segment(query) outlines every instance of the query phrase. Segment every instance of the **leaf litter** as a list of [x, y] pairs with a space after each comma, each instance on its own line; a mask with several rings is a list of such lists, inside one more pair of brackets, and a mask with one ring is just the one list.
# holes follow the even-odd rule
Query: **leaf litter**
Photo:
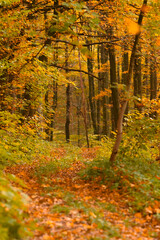
[[[31, 164], [23, 164], [10, 167], [7, 167], [6, 172], [15, 175], [24, 181], [25, 185], [23, 186], [15, 185], [22, 189], [30, 198], [28, 212], [30, 217], [29, 221], [36, 221], [36, 228], [33, 233], [33, 236], [28, 239], [35, 240], [72, 240], [76, 239], [81, 240], [85, 239], [96, 240], [105, 239], [103, 240], [113, 239], [126, 240], [130, 239], [137, 240], [149, 240], [160, 239], [160, 225], [158, 221], [154, 216], [154, 212], [151, 206], [146, 209], [146, 214], [144, 215], [140, 212], [132, 212], [128, 204], [131, 200], [130, 196], [117, 189], [111, 189], [106, 185], [100, 185], [97, 180], [93, 181], [85, 180], [81, 179], [78, 173], [81, 169], [85, 168], [83, 161], [74, 161], [69, 167], [59, 168], [48, 176], [41, 176], [42, 180], [41, 183], [35, 174], [36, 167], [40, 164], [37, 160]], [[83, 157], [87, 159], [94, 157], [93, 151], [90, 158], [88, 151], [83, 151]], [[155, 208], [159, 214], [159, 203], [158, 200], [155, 204]], [[63, 157], [65, 153], [62, 149], [60, 152]], [[46, 162], [53, 161], [53, 159], [48, 160], [48, 157]]]

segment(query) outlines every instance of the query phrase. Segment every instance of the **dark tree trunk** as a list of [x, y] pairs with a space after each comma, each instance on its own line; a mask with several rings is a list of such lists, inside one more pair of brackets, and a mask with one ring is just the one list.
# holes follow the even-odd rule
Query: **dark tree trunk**
[[76, 96], [77, 102], [77, 129], [78, 143], [78, 147], [80, 147], [80, 122], [81, 108], [81, 98], [79, 94]]
[[[97, 130], [96, 115], [96, 107], [94, 97], [95, 97], [95, 93], [94, 80], [93, 76], [89, 75], [88, 74], [89, 86], [89, 100], [91, 112], [91, 117], [93, 126], [94, 134], [97, 134]], [[91, 55], [90, 58], [89, 56], [87, 60], [88, 72], [92, 74], [93, 74], [93, 60]], [[92, 55], [92, 47], [88, 46], [88, 49]]]
[[54, 81], [53, 84], [53, 99], [52, 110], [51, 119], [51, 123], [50, 127], [51, 125], [50, 137], [50, 141], [53, 141], [53, 131], [55, 119], [55, 113], [57, 106], [58, 92], [58, 86], [57, 82]]
[[[101, 48], [101, 63], [103, 67], [103, 72], [101, 73], [102, 83], [102, 91], [104, 91], [109, 88], [109, 75], [106, 64], [107, 64], [108, 60], [108, 51], [106, 47], [102, 43]], [[108, 112], [109, 97], [107, 96], [103, 96], [102, 100], [103, 114], [103, 132], [102, 130], [103, 135], [109, 135], [109, 110]]]
[[[123, 127], [123, 119], [124, 115], [127, 105], [128, 101], [128, 97], [126, 95], [126, 98], [122, 104], [119, 114], [117, 128], [117, 134], [115, 143], [113, 147], [112, 152], [110, 159], [111, 164], [113, 164], [115, 162], [117, 154], [118, 154], [119, 147], [122, 139]], [[132, 74], [134, 66], [134, 62], [135, 58], [136, 50], [138, 43], [140, 35], [140, 31], [138, 34], [136, 34], [133, 47], [132, 49], [132, 53], [131, 54], [129, 67], [127, 79], [127, 85], [126, 89], [128, 93], [129, 92], [131, 84]], [[143, 18], [144, 15], [143, 8], [142, 6], [140, 13], [138, 21], [138, 23], [141, 27]], [[147, 0], [144, 0], [143, 2], [143, 6], [146, 6], [147, 4]]]
[[118, 58], [117, 59], [117, 82], [120, 83], [121, 83], [120, 72], [120, 62]]
[[81, 63], [81, 55], [79, 50], [78, 53], [79, 64], [80, 76], [80, 84], [82, 97], [83, 113], [83, 117], [84, 121], [85, 131], [87, 146], [89, 149], [89, 141], [88, 132], [87, 119], [86, 104], [85, 94], [84, 89], [84, 84], [82, 76], [82, 71], [81, 73], [82, 68]]
[[[129, 58], [127, 50], [126, 52], [126, 47], [124, 47], [124, 51], [122, 63], [122, 85], [123, 83], [126, 87], [128, 85], [127, 80], [127, 76], [129, 64]], [[127, 102], [127, 105], [125, 113], [127, 116], [129, 109], [129, 107]]]
[[[114, 132], [117, 128], [118, 117], [119, 111], [119, 99], [118, 84], [116, 70], [116, 59], [114, 46], [109, 46], [108, 50], [109, 50], [110, 69], [110, 76], [111, 86], [112, 96], [113, 112], [113, 116], [112, 129]], [[110, 38], [112, 38], [112, 28], [110, 31]]]
[[145, 71], [144, 72], [143, 79], [145, 90], [145, 94], [148, 99], [149, 97], [149, 93], [150, 95], [149, 88], [149, 59], [147, 58], [149, 58], [148, 54], [146, 54], [145, 59]]
[[34, 114], [36, 110], [34, 109], [32, 104], [33, 100], [31, 96], [32, 96], [32, 91], [33, 93], [32, 86], [32, 85], [28, 83], [28, 84], [26, 83], [25, 85], [23, 97], [24, 101], [24, 107], [23, 105], [22, 115], [28, 118], [28, 117], [32, 117]]
[[141, 47], [139, 46], [138, 50], [135, 56], [134, 67], [134, 96], [135, 96], [141, 100], [136, 100], [135, 103], [135, 108], [141, 112], [142, 110], [141, 105], [142, 93], [142, 89], [141, 72]]
[[[101, 109], [101, 101], [99, 97], [97, 100], [97, 130], [98, 140], [100, 140], [100, 125]], [[101, 74], [99, 71], [98, 75], [99, 79], [98, 81], [98, 85], [97, 94], [100, 94], [101, 88]], [[100, 48], [98, 44], [97, 55], [98, 69], [100, 69]]]
[[68, 143], [70, 140], [70, 85], [69, 82], [66, 88], [66, 122], [65, 126], [66, 140]]
[[156, 63], [156, 59], [155, 55], [153, 55], [150, 61], [150, 100], [155, 99], [156, 99], [157, 95], [157, 74], [156, 67], [157, 69]]
[[[49, 113], [50, 113], [49, 107], [50, 109], [49, 104], [49, 90], [50, 86], [48, 84], [47, 89], [45, 93], [45, 118], [46, 126], [45, 130], [46, 136], [46, 140], [49, 140], [50, 138], [50, 117]], [[43, 54], [39, 56], [39, 60], [46, 64], [48, 62], [48, 58], [44, 55]], [[47, 17], [45, 14], [45, 18]]]
[[[66, 89], [66, 120], [65, 127], [66, 141], [69, 142], [70, 140], [70, 83], [68, 83]], [[65, 65], [66, 69], [69, 69], [68, 68], [68, 47], [66, 44], [66, 49], [65, 56], [66, 60], [65, 61]], [[68, 70], [67, 70], [66, 71], [66, 75], [68, 72]], [[68, 78], [67, 76], [66, 78]]]
[[[157, 68], [156, 58], [154, 53], [152, 53], [152, 56], [150, 60], [150, 100], [156, 99], [157, 97], [157, 72], [156, 68]], [[157, 113], [158, 112], [155, 111], [151, 112], [150, 116], [153, 118], [156, 118], [157, 117]]]
[[[51, 123], [50, 127], [51, 125], [50, 137], [50, 141], [53, 141], [53, 131], [55, 119], [55, 112], [57, 107], [58, 91], [58, 85], [57, 81], [53, 81], [53, 99], [52, 110], [51, 119]], [[58, 18], [58, 8], [59, 0], [54, 0], [54, 18]], [[57, 49], [54, 56], [54, 61], [57, 62], [58, 60], [58, 56]], [[57, 33], [52, 33], [51, 35], [54, 37], [58, 36], [57, 35]], [[53, 22], [53, 25], [56, 25], [56, 22]], [[48, 35], [50, 35], [49, 30], [48, 31]]]
[[45, 94], [45, 113], [46, 127], [45, 132], [47, 136], [47, 140], [49, 140], [49, 131], [50, 127], [49, 122], [49, 98], [48, 100], [49, 96], [49, 91], [48, 88]]

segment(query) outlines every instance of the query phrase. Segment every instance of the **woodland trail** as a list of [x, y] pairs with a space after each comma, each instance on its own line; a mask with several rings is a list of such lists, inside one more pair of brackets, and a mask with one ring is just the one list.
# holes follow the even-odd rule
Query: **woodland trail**
[[[71, 167], [59, 170], [48, 177], [44, 178], [42, 182], [38, 180], [34, 173], [37, 163], [19, 165], [7, 168], [6, 171], [15, 175], [24, 180], [26, 187], [22, 189], [30, 198], [29, 209], [30, 220], [36, 220], [36, 228], [33, 233], [33, 237], [29, 238], [32, 240], [83, 240], [87, 239], [94, 240], [99, 240], [103, 239], [107, 240], [111, 239], [128, 240], [149, 240], [160, 239], [160, 225], [149, 212], [144, 218], [140, 212], [136, 213], [132, 213], [129, 210], [128, 203], [130, 200], [128, 195], [117, 190], [112, 191], [105, 185], [99, 185], [98, 182], [88, 181], [83, 180], [79, 177], [78, 173], [81, 168], [84, 168], [84, 164], [78, 161], [73, 163]], [[159, 236], [154, 237], [154, 232], [158, 233]]]

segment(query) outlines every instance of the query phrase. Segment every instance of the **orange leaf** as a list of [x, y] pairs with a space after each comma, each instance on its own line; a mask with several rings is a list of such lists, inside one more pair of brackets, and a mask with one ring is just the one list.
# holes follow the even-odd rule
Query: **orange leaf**
[[160, 177], [156, 176], [155, 176], [159, 181], [160, 179]]
[[153, 210], [151, 206], [145, 208], [146, 213], [151, 214], [153, 213]]
[[135, 35], [140, 33], [140, 25], [137, 23], [136, 23], [130, 19], [126, 18], [125, 19], [125, 24], [127, 27], [128, 33], [131, 34]]

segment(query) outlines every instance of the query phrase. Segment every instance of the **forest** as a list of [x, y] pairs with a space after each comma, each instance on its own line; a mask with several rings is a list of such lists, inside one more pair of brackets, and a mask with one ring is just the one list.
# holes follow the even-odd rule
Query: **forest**
[[103, 240], [130, 239], [137, 240], [160, 240], [160, 0], [154, 0], [64, 0], [0, 0], [0, 240], [72, 240], [76, 239]]

